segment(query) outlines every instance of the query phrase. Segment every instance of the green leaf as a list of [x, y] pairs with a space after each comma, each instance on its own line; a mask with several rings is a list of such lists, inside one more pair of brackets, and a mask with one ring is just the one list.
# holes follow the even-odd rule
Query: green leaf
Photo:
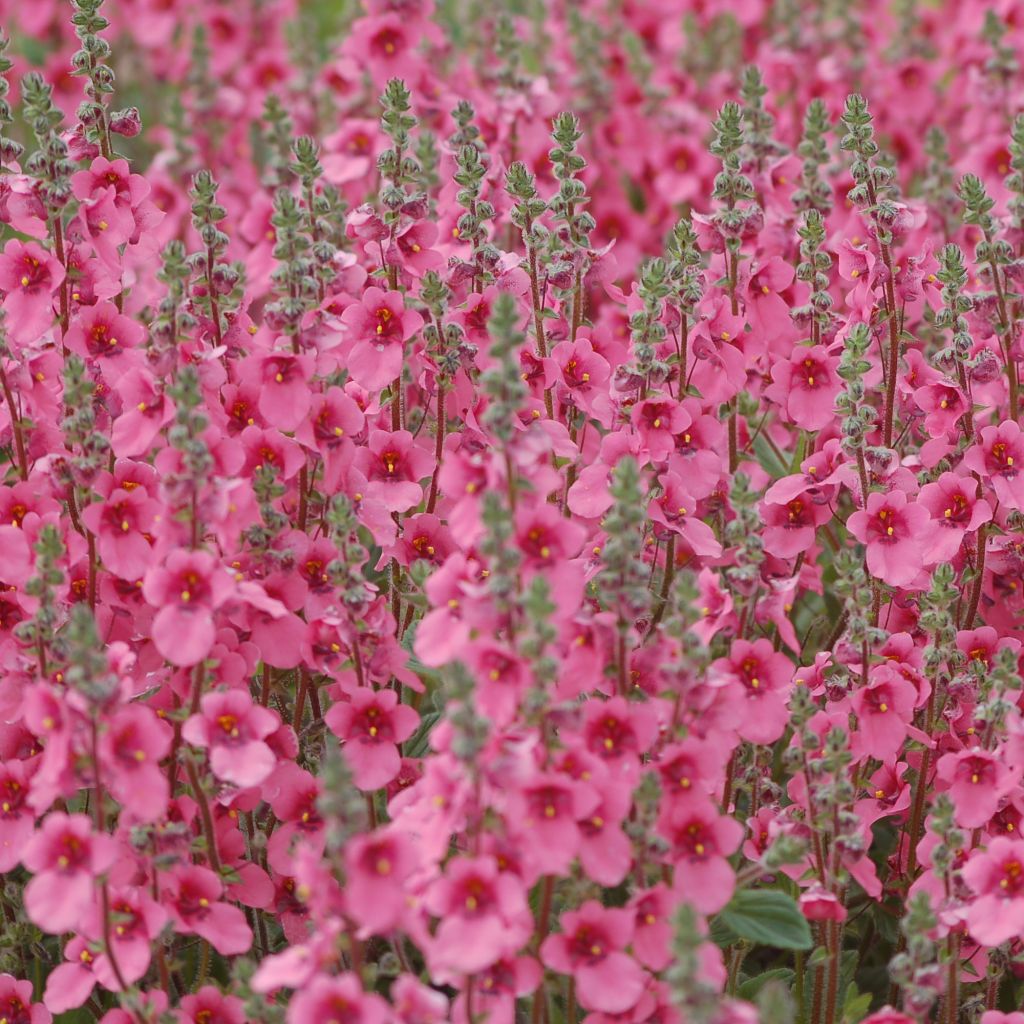
[[744, 981], [738, 986], [737, 993], [743, 999], [753, 1001], [761, 989], [766, 983], [777, 980], [788, 986], [794, 978], [794, 971], [789, 968], [774, 968]]
[[754, 453], [760, 466], [775, 480], [787, 475], [788, 467], [782, 463], [763, 434], [759, 434], [755, 439], [753, 445]]
[[868, 1014], [872, 1000], [871, 992], [860, 993], [852, 982], [847, 992], [842, 1014], [842, 1019], [850, 1024], [856, 1024]]
[[741, 890], [719, 916], [724, 924], [740, 937], [758, 944], [780, 949], [805, 950], [813, 946], [810, 928], [794, 899], [779, 890]]

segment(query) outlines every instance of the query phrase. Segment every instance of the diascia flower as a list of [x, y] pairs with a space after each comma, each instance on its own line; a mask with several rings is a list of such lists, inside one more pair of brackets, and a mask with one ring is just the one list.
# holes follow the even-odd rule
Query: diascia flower
[[53, 294], [64, 279], [65, 271], [60, 262], [37, 244], [11, 239], [6, 244], [0, 259], [0, 291], [4, 291], [3, 309], [6, 314], [5, 326], [15, 344], [26, 345], [37, 340], [51, 325], [53, 318]]
[[1019, 424], [1012, 421], [1005, 421], [996, 426], [982, 428], [979, 441], [965, 453], [963, 463], [965, 467], [976, 473], [990, 484], [1000, 503], [1008, 509], [1024, 510], [1024, 478], [1021, 474], [1024, 467], [1024, 439]]
[[997, 835], [984, 850], [976, 850], [962, 869], [962, 876], [977, 897], [968, 905], [966, 915], [967, 925], [972, 937], [978, 942], [988, 946], [996, 946], [1021, 933], [1024, 928], [1024, 841]]
[[930, 518], [927, 508], [919, 504], [909, 502], [906, 494], [899, 489], [887, 493], [873, 492], [868, 496], [866, 508], [853, 513], [848, 520], [848, 528], [851, 534], [867, 548], [867, 565], [872, 574], [891, 586], [906, 586], [914, 581], [925, 565], [924, 551]]
[[391, 383], [400, 375], [403, 362], [404, 343], [419, 331], [423, 324], [422, 316], [414, 311], [405, 309], [404, 300], [400, 292], [386, 291], [371, 285], [363, 294], [360, 301], [346, 308], [341, 319], [349, 330], [352, 342], [348, 363], [348, 367], [354, 379], [366, 389], [377, 390]]
[[22, 864], [34, 874], [25, 890], [25, 907], [31, 921], [46, 932], [59, 933], [75, 929], [92, 903], [95, 879], [113, 866], [117, 856], [117, 844], [109, 836], [94, 833], [92, 823], [86, 815], [52, 812], [44, 821], [39, 829], [26, 845], [22, 857]]
[[213, 645], [216, 633], [213, 613], [227, 600], [234, 588], [234, 583], [208, 552], [175, 549], [167, 556], [162, 565], [150, 567], [143, 580], [143, 595], [148, 603], [158, 609], [153, 624], [153, 640], [162, 656], [175, 665], [191, 666], [205, 658]]
[[279, 727], [279, 718], [272, 710], [254, 704], [248, 692], [236, 688], [207, 694], [201, 700], [199, 713], [191, 716], [182, 727], [182, 737], [189, 743], [209, 750], [210, 766], [216, 776], [223, 781], [242, 787], [257, 786], [271, 774], [277, 759], [273, 751], [264, 740]]
[[606, 909], [593, 899], [584, 903], [579, 909], [562, 914], [562, 933], [546, 938], [541, 947], [541, 959], [548, 968], [574, 977], [580, 1005], [586, 1009], [612, 1014], [622, 1014], [637, 1004], [645, 988], [646, 974], [637, 962], [624, 951], [633, 938], [634, 916], [630, 909]]
[[412, 736], [419, 722], [419, 717], [415, 710], [398, 702], [398, 694], [393, 689], [375, 690], [363, 687], [354, 689], [348, 703], [337, 703], [330, 710], [325, 719], [327, 726], [345, 742], [346, 759], [354, 771], [356, 785], [365, 790], [375, 790], [391, 782], [400, 770], [401, 760], [397, 745]]

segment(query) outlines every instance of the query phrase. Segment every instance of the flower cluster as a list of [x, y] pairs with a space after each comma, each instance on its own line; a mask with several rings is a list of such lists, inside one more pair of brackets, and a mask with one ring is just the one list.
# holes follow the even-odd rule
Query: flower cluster
[[1024, 435], [1020, 422], [1024, 276], [1024, 21], [1013, 1], [804, 5], [786, 0], [462, 4], [412, 0], [130, 0], [0, 0], [0, 303], [0, 1024], [101, 1021], [105, 1024], [661, 1024], [1018, 1023], [1024, 965]]

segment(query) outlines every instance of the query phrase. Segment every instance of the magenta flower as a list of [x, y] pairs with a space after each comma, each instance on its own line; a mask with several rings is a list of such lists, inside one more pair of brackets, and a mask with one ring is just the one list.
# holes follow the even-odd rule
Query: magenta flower
[[795, 349], [789, 362], [776, 362], [772, 368], [773, 384], [765, 390], [766, 395], [783, 406], [790, 420], [798, 426], [810, 431], [821, 430], [835, 418], [835, 400], [841, 388], [841, 382], [835, 372], [839, 362], [838, 357], [830, 356], [824, 346], [819, 345], [808, 348], [800, 346]]
[[146, 573], [143, 583], [143, 596], [150, 605], [159, 609], [153, 623], [153, 641], [161, 654], [174, 665], [191, 666], [204, 659], [213, 645], [216, 633], [213, 614], [228, 598], [235, 585], [208, 552], [174, 549], [166, 558], [162, 566], [153, 566]]
[[156, 821], [166, 813], [169, 796], [167, 777], [159, 765], [170, 749], [173, 730], [152, 710], [143, 704], [131, 704], [120, 709], [109, 720], [100, 740], [105, 764], [105, 781], [111, 792], [124, 808], [141, 821]]
[[33, 1002], [33, 983], [28, 980], [18, 980], [8, 974], [0, 974], [0, 1020], [4, 1020], [11, 1024], [51, 1024], [52, 1018], [49, 1009], [42, 1004]]
[[278, 729], [279, 719], [273, 711], [255, 704], [247, 691], [238, 688], [205, 694], [200, 703], [201, 710], [186, 721], [182, 729], [182, 736], [189, 744], [209, 750], [210, 766], [215, 776], [223, 781], [243, 788], [258, 785], [270, 775], [276, 763], [275, 754], [264, 740]]
[[735, 875], [727, 859], [740, 845], [743, 837], [743, 826], [732, 817], [722, 816], [707, 798], [696, 796], [664, 804], [659, 815], [658, 832], [668, 841], [675, 874], [675, 893], [682, 899], [693, 904], [696, 909], [705, 914], [717, 912], [729, 902], [735, 886]]
[[647, 976], [638, 963], [624, 951], [633, 938], [634, 918], [632, 910], [604, 908], [596, 900], [588, 900], [578, 910], [565, 912], [561, 919], [562, 933], [546, 937], [540, 948], [541, 959], [548, 968], [573, 977], [580, 1005], [585, 1009], [610, 1014], [622, 1014], [636, 1005], [644, 991]]
[[319, 974], [300, 989], [290, 1001], [286, 1018], [287, 1024], [308, 1024], [315, 1021], [325, 1024], [336, 1021], [340, 1024], [388, 1024], [390, 1017], [390, 1007], [379, 995], [365, 992], [357, 975], [353, 973], [346, 973], [333, 977]]
[[996, 836], [985, 850], [975, 850], [962, 869], [963, 878], [975, 895], [975, 899], [967, 906], [966, 919], [971, 936], [984, 946], [997, 946], [1020, 934], [1024, 927], [1024, 840], [1010, 839], [1004, 836]]
[[1024, 769], [1020, 763], [1009, 763], [986, 750], [978, 748], [945, 754], [937, 763], [936, 776], [947, 787], [954, 804], [954, 816], [957, 823], [966, 829], [983, 827], [999, 809], [1001, 802], [1016, 789]]
[[3, 307], [6, 314], [5, 325], [12, 341], [21, 346], [33, 343], [49, 328], [53, 320], [52, 296], [65, 277], [65, 270], [59, 261], [36, 243], [10, 239], [6, 244], [0, 259], [0, 291], [4, 292]]
[[401, 372], [405, 342], [419, 331], [423, 324], [423, 318], [414, 311], [405, 309], [401, 293], [388, 291], [372, 286], [367, 288], [360, 300], [347, 308], [342, 315], [342, 321], [348, 328], [353, 341], [347, 365], [354, 380], [369, 390], [377, 390], [393, 382]]
[[906, 492], [894, 490], [887, 493], [874, 492], [868, 496], [866, 509], [858, 510], [851, 514], [847, 525], [851, 534], [867, 548], [867, 567], [872, 574], [891, 586], [902, 587], [912, 583], [925, 565], [924, 550], [930, 518], [927, 508], [919, 504], [908, 502]]
[[1009, 509], [1018, 510], [1024, 509], [1024, 477], [1020, 474], [1024, 466], [1024, 438], [1018, 423], [1008, 420], [996, 426], [987, 426], [980, 431], [980, 439], [964, 454], [963, 465], [991, 484], [999, 503]]
[[83, 509], [81, 515], [82, 522], [97, 538], [97, 547], [106, 567], [124, 579], [135, 580], [144, 576], [150, 564], [152, 549], [147, 539], [162, 508], [160, 503], [150, 498], [142, 487], [129, 490], [118, 488], [111, 492], [105, 501], [95, 503]]
[[419, 863], [415, 847], [411, 839], [398, 829], [386, 828], [370, 834], [357, 836], [348, 842], [345, 849], [346, 877], [346, 909], [360, 926], [362, 935], [386, 934], [396, 928], [410, 909], [404, 885]]
[[497, 863], [491, 855], [472, 858], [458, 857], [450, 862], [444, 875], [433, 883], [426, 893], [425, 904], [430, 913], [439, 919], [438, 927], [429, 948], [428, 957], [432, 973], [439, 978], [451, 978], [474, 974], [508, 956], [514, 955], [525, 943], [533, 929], [533, 922], [522, 881], [509, 872], [499, 872]]
[[991, 521], [992, 509], [987, 501], [977, 497], [977, 488], [973, 478], [946, 471], [935, 481], [923, 486], [918, 496], [918, 504], [926, 508], [931, 516], [931, 527], [924, 555], [928, 563], [938, 563], [950, 561], [959, 550], [966, 534], [975, 532], [983, 523]]
[[374, 690], [366, 687], [353, 689], [348, 703], [337, 703], [325, 714], [325, 724], [345, 742], [346, 758], [354, 773], [356, 786], [369, 792], [378, 789], [390, 782], [398, 773], [402, 760], [396, 745], [408, 739], [417, 728], [419, 717], [415, 710], [398, 702], [398, 695], [394, 689]]
[[163, 875], [165, 886], [163, 905], [169, 913], [178, 932], [185, 934], [196, 934], [207, 940], [219, 953], [226, 956], [244, 953], [250, 948], [253, 936], [243, 911], [237, 907], [222, 901], [224, 887], [217, 875], [209, 869], [194, 865], [182, 865]]
[[430, 452], [419, 446], [410, 432], [405, 430], [390, 432], [375, 430], [370, 432], [367, 446], [357, 450], [354, 464], [367, 478], [366, 496], [381, 502], [389, 512], [406, 512], [419, 504], [423, 497], [422, 480], [429, 476], [434, 467], [434, 458]]
[[56, 933], [74, 930], [92, 903], [95, 878], [111, 868], [117, 856], [117, 845], [109, 836], [94, 834], [92, 822], [86, 815], [52, 812], [23, 849], [22, 864], [35, 875], [25, 888], [25, 909], [31, 921], [45, 931]]
[[855, 689], [851, 696], [851, 706], [857, 717], [858, 726], [854, 736], [854, 749], [884, 762], [890, 761], [897, 753], [906, 737], [918, 696], [917, 688], [887, 663], [873, 667], [868, 678], [868, 686]]

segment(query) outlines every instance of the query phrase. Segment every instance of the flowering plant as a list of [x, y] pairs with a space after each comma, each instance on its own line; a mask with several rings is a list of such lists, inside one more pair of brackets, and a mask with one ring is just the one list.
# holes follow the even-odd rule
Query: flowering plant
[[1024, 693], [1024, 440], [1020, 423], [1024, 261], [1024, 24], [1012, 0], [886, 4], [518, 2], [83, 0], [0, 0], [0, 740], [0, 1023], [211, 1024], [577, 1024], [1018, 1023], [1024, 983]]

